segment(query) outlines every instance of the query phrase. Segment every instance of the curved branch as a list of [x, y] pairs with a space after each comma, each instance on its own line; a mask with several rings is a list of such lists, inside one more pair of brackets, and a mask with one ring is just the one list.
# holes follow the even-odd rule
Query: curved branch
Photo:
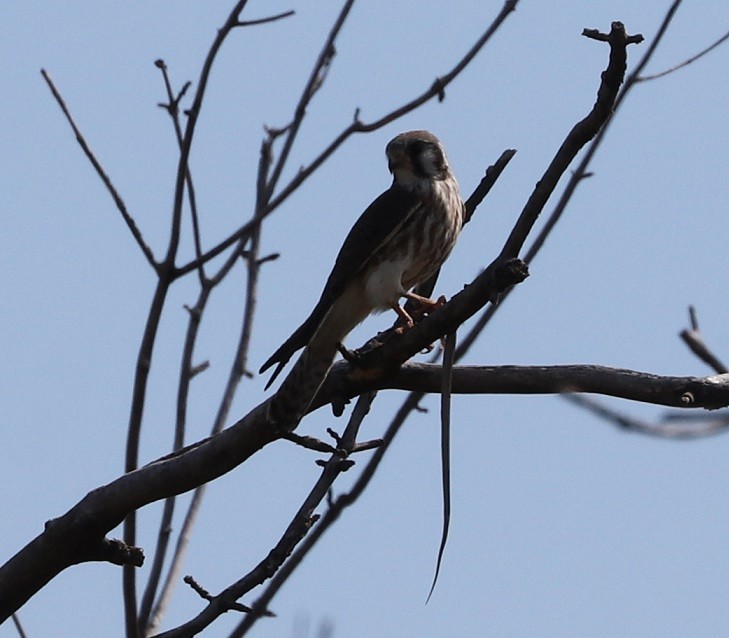
[[[270, 442], [277, 439], [278, 435], [266, 422], [267, 402], [263, 402], [233, 426], [217, 435], [203, 440], [136, 470], [125, 474], [108, 484], [92, 491], [64, 515], [47, 523], [43, 532], [0, 568], [0, 623], [58, 574], [71, 565], [91, 561], [109, 561], [109, 542], [104, 535], [117, 526], [131, 513], [147, 504], [189, 491], [230, 471]], [[132, 565], [138, 562], [114, 560], [118, 564]], [[130, 555], [139, 556], [139, 550], [128, 548]]]
[[[130, 513], [148, 504], [189, 490], [229, 472], [279, 436], [266, 421], [267, 402], [263, 402], [229, 429], [118, 478], [114, 481], [91, 492], [63, 516], [48, 522], [45, 531], [26, 546], [0, 569], [0, 623], [61, 571], [74, 564], [91, 561], [138, 564], [140, 550], [124, 547], [124, 552], [103, 537]], [[666, 377], [640, 372], [587, 365], [530, 367], [510, 366], [461, 366], [453, 368], [452, 393], [502, 393], [535, 394], [574, 392], [592, 392], [661, 405], [712, 409], [729, 406], [729, 374], [706, 377]], [[317, 397], [313, 410], [343, 394], [352, 397], [373, 389], [393, 388], [421, 392], [438, 392], [441, 384], [441, 367], [430, 364], [408, 364], [391, 374], [378, 379], [353, 381], [346, 378], [347, 365], [340, 363], [333, 370], [324, 387]]]
[[[455, 366], [452, 373], [452, 392], [456, 394], [539, 394], [594, 393], [647, 403], [674, 407], [716, 409], [729, 406], [729, 374], [715, 375], [705, 377], [683, 376], [664, 376], [632, 370], [585, 364], [550, 366]], [[421, 363], [407, 363], [397, 371], [377, 379], [353, 379], [347, 377], [348, 364], [341, 362], [334, 366], [329, 378], [314, 402], [315, 408], [340, 397], [351, 398], [365, 391], [376, 389], [394, 389], [439, 394], [442, 381], [441, 365]]]
[[[687, 440], [717, 435], [725, 432], [729, 424], [725, 413], [702, 414], [682, 412], [678, 413], [672, 412], [669, 418], [664, 417], [663, 422], [654, 423], [640, 419], [608, 406], [592, 397], [576, 394], [562, 395], [568, 401], [623, 430], [657, 438], [677, 440]], [[675, 418], [679, 413], [683, 419]]]

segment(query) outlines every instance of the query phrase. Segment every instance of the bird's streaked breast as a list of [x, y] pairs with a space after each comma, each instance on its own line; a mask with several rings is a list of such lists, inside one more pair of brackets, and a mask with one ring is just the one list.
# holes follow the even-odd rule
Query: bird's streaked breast
[[421, 205], [408, 221], [373, 257], [365, 277], [365, 292], [376, 309], [383, 310], [396, 303], [402, 294], [430, 277], [444, 262], [454, 247], [463, 222], [463, 205], [456, 180], [451, 176], [447, 179], [434, 181], [423, 197]]

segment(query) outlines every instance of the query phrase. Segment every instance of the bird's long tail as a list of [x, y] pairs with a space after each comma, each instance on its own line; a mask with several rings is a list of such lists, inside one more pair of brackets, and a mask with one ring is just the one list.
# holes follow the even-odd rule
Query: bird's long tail
[[327, 343], [327, 348], [318, 347], [312, 342], [303, 351], [276, 393], [272, 398], [268, 409], [269, 417], [278, 427], [287, 431], [293, 431], [306, 412], [327, 375], [337, 351], [336, 344]]
[[289, 431], [294, 430], [309, 408], [317, 392], [321, 386], [337, 354], [339, 345], [349, 332], [369, 314], [369, 309], [358, 301], [344, 297], [328, 313], [271, 400], [268, 410], [269, 417], [279, 428]]

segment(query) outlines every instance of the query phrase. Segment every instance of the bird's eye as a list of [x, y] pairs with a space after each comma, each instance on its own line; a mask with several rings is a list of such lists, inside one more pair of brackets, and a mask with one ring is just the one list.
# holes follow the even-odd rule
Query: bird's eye
[[413, 158], [418, 156], [422, 154], [425, 149], [427, 145], [425, 141], [419, 140], [414, 140], [410, 145], [410, 153]]

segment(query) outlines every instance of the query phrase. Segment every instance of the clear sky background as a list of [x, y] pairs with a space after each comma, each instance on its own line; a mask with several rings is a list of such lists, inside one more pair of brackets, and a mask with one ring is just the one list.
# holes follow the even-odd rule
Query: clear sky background
[[[729, 618], [725, 589], [729, 572], [728, 438], [720, 436], [689, 442], [655, 439], [618, 430], [557, 397], [454, 397], [452, 445], [453, 517], [440, 583], [425, 607], [440, 535], [440, 472], [437, 397], [425, 399], [430, 412], [410, 418], [365, 495], [325, 537], [272, 603], [278, 618], [261, 621], [252, 635], [262, 638], [315, 636], [328, 623], [336, 637], [543, 636], [714, 636], [726, 634]], [[233, 2], [5, 2], [0, 23], [1, 139], [0, 201], [1, 345], [0, 559], [5, 560], [91, 490], [121, 473], [135, 357], [155, 279], [76, 142], [38, 71], [47, 67], [151, 246], [161, 255], [167, 236], [177, 155], [171, 125], [158, 104], [165, 96], [155, 58], [165, 59], [176, 84], [197, 79], [204, 55]], [[578, 192], [526, 281], [506, 303], [466, 362], [489, 364], [595, 363], [671, 375], [710, 374], [676, 336], [687, 324], [687, 305], [696, 304], [705, 339], [728, 360], [726, 284], [729, 47], [724, 46], [683, 71], [636, 87], [619, 114]], [[607, 31], [614, 19], [652, 39], [669, 2], [524, 2], [439, 104], [434, 102], [375, 134], [354, 137], [266, 224], [262, 251], [283, 254], [264, 268], [250, 366], [256, 368], [311, 310], [347, 230], [369, 202], [389, 185], [383, 146], [399, 131], [425, 127], [441, 137], [465, 195], [506, 147], [519, 152], [464, 234], [442, 275], [437, 292], [451, 296], [497, 253], [532, 188], [568, 131], [592, 106], [609, 47], [579, 35], [584, 27]], [[207, 247], [251, 215], [256, 162], [263, 125], [285, 125], [340, 3], [251, 2], [245, 19], [295, 8], [296, 17], [231, 35], [214, 70], [191, 159]], [[314, 101], [290, 163], [290, 177], [350, 122], [355, 108], [369, 121], [419, 93], [455, 63], [497, 13], [502, 2], [359, 2], [343, 32], [328, 82]], [[313, 453], [278, 442], [210, 487], [183, 571], [215, 593], [248, 571], [266, 554], [319, 474]], [[20, 612], [29, 636], [123, 636], [121, 570], [108, 564], [87, 564], [66, 570]], [[244, 278], [240, 268], [216, 297], [204, 323], [195, 361], [210, 360], [211, 368], [193, 382], [189, 441], [209, 431], [238, 333]], [[186, 304], [195, 300], [195, 280], [173, 288], [155, 353], [140, 459], [146, 462], [168, 452]], [[658, 72], [683, 61], [721, 36], [729, 27], [729, 4], [699, 0], [682, 5], [648, 72]], [[379, 436], [402, 397], [394, 392], [381, 394], [362, 436]], [[184, 621], [202, 609], [202, 600], [181, 584], [165, 627]], [[244, 382], [232, 412], [236, 419], [263, 398], [264, 378]], [[159, 506], [142, 511], [140, 543], [151, 557]], [[343, 424], [323, 409], [302, 423], [302, 431], [318, 435]], [[637, 417], [656, 421], [665, 410], [613, 399], [606, 403]], [[370, 319], [347, 340], [355, 346], [392, 320], [387, 316]], [[238, 619], [230, 613], [204, 635], [224, 637]], [[648, 46], [630, 46], [631, 66]], [[183, 255], [192, 255], [187, 228]], [[0, 637], [16, 635], [7, 622]]]

